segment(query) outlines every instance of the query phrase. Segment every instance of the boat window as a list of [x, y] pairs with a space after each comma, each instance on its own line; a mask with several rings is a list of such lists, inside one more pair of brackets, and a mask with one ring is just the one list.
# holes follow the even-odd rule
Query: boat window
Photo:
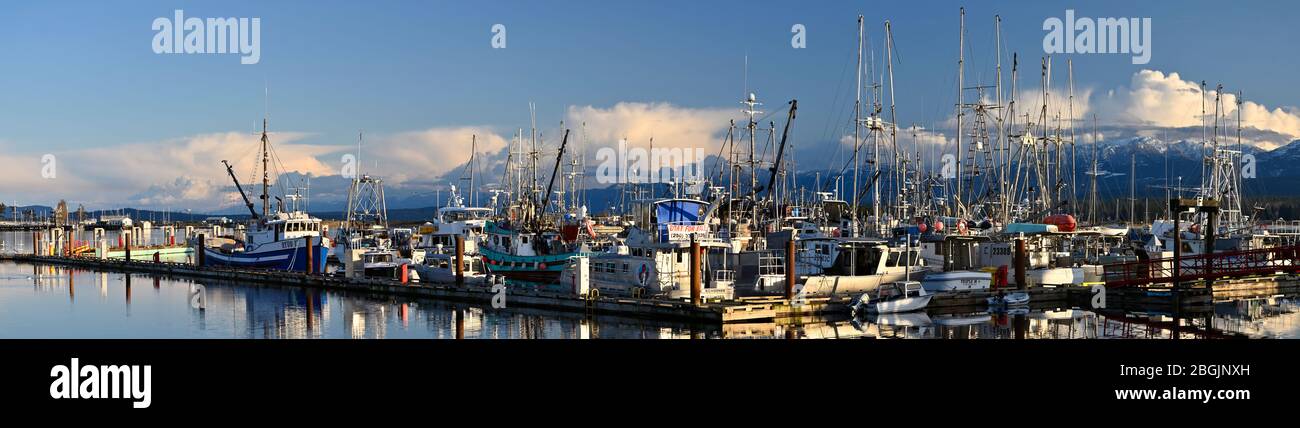
[[521, 243], [523, 244], [527, 244], [528, 242], [528, 237], [526, 236], [521, 236]]
[[629, 272], [629, 266], [627, 263], [623, 263], [622, 266], [622, 270], [624, 273]]

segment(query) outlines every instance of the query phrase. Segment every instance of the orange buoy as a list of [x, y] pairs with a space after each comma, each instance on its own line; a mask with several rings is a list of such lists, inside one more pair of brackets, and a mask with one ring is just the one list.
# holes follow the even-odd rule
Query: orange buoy
[[1075, 231], [1077, 224], [1076, 220], [1072, 215], [1066, 214], [1056, 214], [1054, 215], [1050, 215], [1044, 218], [1043, 223], [1046, 224], [1055, 225], [1060, 232], [1071, 232]]

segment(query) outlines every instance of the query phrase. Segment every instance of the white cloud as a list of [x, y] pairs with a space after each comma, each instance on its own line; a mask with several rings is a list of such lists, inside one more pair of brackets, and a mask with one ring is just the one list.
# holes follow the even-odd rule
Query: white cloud
[[738, 115], [739, 109], [681, 107], [666, 103], [621, 102], [609, 108], [602, 108], [590, 106], [569, 106], [566, 123], [578, 133], [585, 129], [588, 151], [601, 147], [614, 147], [619, 140], [627, 139], [629, 146], [648, 146], [652, 137], [655, 147], [672, 148], [703, 148], [712, 155], [721, 147], [721, 139], [729, 125], [729, 120]]
[[[35, 199], [34, 203], [45, 203], [48, 198], [63, 198], [96, 207], [115, 207], [127, 204], [158, 208], [183, 204], [207, 207], [217, 206], [224, 197], [220, 191], [229, 181], [220, 160], [229, 160], [244, 180], [253, 166], [259, 136], [240, 132], [226, 132], [199, 135], [162, 141], [53, 151], [57, 167], [55, 179], [47, 179], [40, 176], [41, 152], [30, 149], [37, 144], [24, 144], [25, 148], [5, 147], [5, 155], [0, 155], [0, 167], [12, 171], [31, 171], [27, 174], [14, 174], [0, 185], [0, 190], [16, 197]], [[293, 132], [271, 134], [276, 153], [285, 170], [322, 174], [332, 170], [316, 157], [338, 150], [334, 147], [304, 144], [300, 141], [309, 134]]]
[[[1199, 82], [1185, 80], [1177, 73], [1167, 73], [1151, 70], [1141, 70], [1133, 75], [1128, 87], [1117, 88], [1093, 100], [1097, 110], [1104, 113], [1103, 123], [1138, 127], [1199, 128], [1203, 124], [1202, 107], [1203, 102], [1212, 128], [1216, 91], [1208, 85], [1203, 97]], [[1300, 137], [1300, 113], [1293, 107], [1272, 109], [1252, 101], [1244, 101], [1241, 105], [1242, 126], [1271, 134], [1271, 138], [1262, 134], [1245, 140], [1262, 148], [1274, 147]], [[1222, 95], [1222, 126], [1226, 129], [1236, 129], [1237, 95], [1229, 90]]]
[[[436, 128], [366, 138], [362, 148], [360, 167], [362, 173], [370, 173], [381, 177], [387, 182], [395, 185], [407, 182], [433, 180], [469, 162], [472, 142], [476, 140], [476, 151], [481, 154], [495, 154], [508, 148], [510, 140], [485, 127], [466, 126], [464, 127]], [[480, 164], [483, 175], [488, 175], [492, 164]]]

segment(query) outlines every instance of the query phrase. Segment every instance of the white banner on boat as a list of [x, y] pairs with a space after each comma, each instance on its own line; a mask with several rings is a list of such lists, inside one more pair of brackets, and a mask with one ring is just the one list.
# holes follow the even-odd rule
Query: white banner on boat
[[704, 234], [708, 232], [708, 226], [703, 224], [681, 225], [672, 224], [674, 225], [668, 225], [668, 237], [670, 241], [689, 241], [692, 234]]

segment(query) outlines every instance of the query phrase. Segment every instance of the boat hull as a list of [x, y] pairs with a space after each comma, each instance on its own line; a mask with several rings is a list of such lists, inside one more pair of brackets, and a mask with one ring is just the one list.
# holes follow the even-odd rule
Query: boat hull
[[572, 257], [590, 254], [578, 252], [538, 256], [519, 256], [507, 254], [484, 248], [480, 248], [485, 267], [488, 273], [501, 276], [509, 280], [530, 282], [544, 284], [553, 284], [559, 282], [560, 275], [570, 263]]
[[[326, 265], [325, 261], [330, 249], [314, 241], [310, 248], [305, 245], [305, 240], [299, 239], [291, 241], [283, 241], [275, 243], [276, 248], [270, 249], [261, 249], [250, 252], [225, 252], [212, 248], [204, 247], [203, 266], [215, 266], [284, 271], [307, 272], [308, 268], [309, 250], [315, 273], [324, 273]], [[267, 247], [272, 245], [263, 245]]]
[[[431, 266], [420, 264], [414, 264], [410, 266], [418, 276], [420, 283], [453, 283], [457, 280], [455, 274], [451, 269], [438, 268]], [[486, 284], [486, 275], [481, 273], [473, 273], [465, 272], [463, 281], [467, 284]]]
[[[883, 274], [859, 275], [819, 275], [806, 277], [803, 283], [796, 285], [795, 293], [807, 297], [828, 297], [854, 295], [864, 293], [873, 292], [883, 284], [907, 280], [914, 280], [924, 278], [927, 274], [925, 270], [915, 269], [909, 274], [905, 272], [890, 272]], [[780, 290], [763, 289], [767, 292], [775, 292]], [[784, 281], [779, 282], [783, 290]]]
[[915, 311], [923, 309], [927, 306], [933, 297], [932, 295], [923, 295], [925, 296], [912, 297], [883, 301], [884, 302], [868, 303], [867, 308], [868, 312], [872, 313], [883, 314], [902, 313]]
[[950, 272], [939, 272], [927, 274], [921, 282], [924, 289], [928, 292], [945, 292], [979, 290], [985, 290], [989, 288], [991, 284], [991, 275], [985, 272], [963, 271], [954, 271]]

